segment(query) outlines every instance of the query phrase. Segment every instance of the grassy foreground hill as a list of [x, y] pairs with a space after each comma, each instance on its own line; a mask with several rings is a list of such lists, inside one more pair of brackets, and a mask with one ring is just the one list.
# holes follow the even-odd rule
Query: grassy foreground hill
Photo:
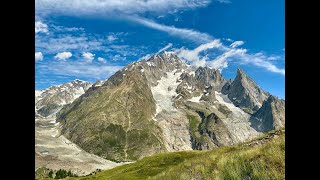
[[207, 180], [234, 179], [285, 179], [285, 137], [284, 130], [276, 130], [278, 131], [273, 131], [257, 139], [231, 147], [222, 147], [208, 151], [185, 151], [169, 153], [163, 153], [144, 158], [134, 163], [121, 166], [108, 170], [100, 172], [94, 175], [83, 177], [65, 178], [68, 179], [77, 179], [81, 180], [92, 179], [97, 179], [128, 180], [149, 179], [153, 180], [162, 179], [172, 179], [176, 180], [181, 179], [203, 179]]

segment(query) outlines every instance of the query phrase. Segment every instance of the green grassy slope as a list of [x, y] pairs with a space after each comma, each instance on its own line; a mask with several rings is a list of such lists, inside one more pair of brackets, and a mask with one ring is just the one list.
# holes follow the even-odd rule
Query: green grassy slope
[[67, 178], [80, 180], [93, 179], [131, 180], [142, 179], [151, 179], [155, 180], [160, 179], [204, 179], [208, 180], [223, 179], [284, 179], [285, 169], [285, 139], [283, 130], [274, 131], [255, 140], [232, 147], [223, 147], [208, 151], [185, 151], [169, 153], [163, 153], [144, 158], [141, 160], [134, 163], [125, 165], [108, 170], [100, 172], [94, 175], [85, 177]]
[[105, 85], [87, 92], [68, 106], [66, 106], [57, 114], [57, 121], [63, 125], [61, 132], [68, 139], [88, 152], [113, 161], [134, 161], [153, 154], [166, 151], [161, 138], [161, 130], [152, 119], [153, 116], [156, 111], [154, 100], [146, 79], [141, 73], [139, 69], [129, 71], [125, 77], [120, 70], [110, 78]]

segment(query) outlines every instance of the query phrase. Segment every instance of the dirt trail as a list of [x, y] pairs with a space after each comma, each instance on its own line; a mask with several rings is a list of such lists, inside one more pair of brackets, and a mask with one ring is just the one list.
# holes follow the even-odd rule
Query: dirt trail
[[44, 166], [48, 168], [56, 170], [61, 169], [71, 170], [79, 175], [84, 175], [88, 174], [97, 169], [101, 169], [103, 170], [112, 168], [124, 164], [122, 163], [117, 163], [110, 161], [104, 159], [92, 154], [86, 152], [79, 147], [75, 144], [71, 142], [63, 136], [59, 134], [59, 123], [55, 123], [55, 120], [52, 118], [48, 118], [44, 119], [36, 119], [35, 134], [35, 151], [36, 155], [35, 162], [35, 168], [43, 167]]

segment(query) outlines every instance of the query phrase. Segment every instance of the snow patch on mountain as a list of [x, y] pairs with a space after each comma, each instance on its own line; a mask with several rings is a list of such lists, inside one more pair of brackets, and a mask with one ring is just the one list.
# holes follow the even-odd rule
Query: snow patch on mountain
[[258, 132], [258, 131], [254, 129], [251, 125], [250, 119], [251, 115], [245, 112], [241, 109], [240, 108], [235, 106], [227, 96], [219, 92], [215, 91], [216, 98], [218, 102], [222, 105], [225, 105], [231, 112], [232, 113], [227, 116], [227, 118], [221, 120], [224, 122], [232, 137], [236, 142], [244, 142], [244, 141], [252, 139], [262, 134]]
[[37, 97], [41, 95], [42, 91], [38, 90], [35, 90], [35, 97]]
[[191, 98], [192, 99], [188, 99], [188, 101], [199, 103], [200, 101], [201, 96], [202, 98], [202, 93], [200, 96], [196, 96]]
[[175, 70], [171, 72], [167, 72], [167, 76], [166, 77], [162, 77], [158, 82], [157, 86], [151, 87], [151, 91], [156, 102], [156, 113], [154, 117], [156, 117], [158, 113], [162, 112], [164, 110], [168, 112], [172, 111], [176, 111], [176, 107], [173, 107], [173, 103], [172, 98], [176, 96], [177, 96], [176, 89], [179, 83], [177, 81], [181, 74], [181, 72], [177, 73]]
[[228, 96], [216, 91], [215, 92], [216, 98], [218, 101], [219, 102], [224, 105], [228, 107], [232, 112], [240, 116], [244, 116], [249, 115], [243, 111], [243, 110], [238, 107], [235, 106], [228, 97]]
[[92, 83], [76, 79], [76, 80], [70, 82], [55, 86], [52, 86], [46, 89], [40, 91], [38, 90], [35, 91], [35, 105], [36, 115], [48, 116], [53, 115], [53, 116], [65, 105], [71, 103], [76, 99], [80, 97], [87, 90], [91, 87]]

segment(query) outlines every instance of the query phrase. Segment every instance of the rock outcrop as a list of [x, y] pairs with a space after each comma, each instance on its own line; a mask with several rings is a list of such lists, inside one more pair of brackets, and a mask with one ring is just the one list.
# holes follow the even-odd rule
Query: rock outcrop
[[268, 99], [264, 102], [261, 108], [254, 114], [253, 113], [252, 123], [257, 126], [257, 127], [260, 131], [267, 132], [271, 130], [276, 130], [285, 127], [285, 101], [276, 97], [272, 95], [270, 95]]
[[236, 77], [231, 83], [229, 88], [225, 87], [224, 92], [228, 91], [228, 97], [234, 104], [242, 109], [246, 112], [252, 114], [258, 110], [262, 105], [262, 103], [271, 95], [267, 92], [266, 92], [259, 87], [250, 77], [245, 74], [243, 70], [239, 69], [238, 69]]

